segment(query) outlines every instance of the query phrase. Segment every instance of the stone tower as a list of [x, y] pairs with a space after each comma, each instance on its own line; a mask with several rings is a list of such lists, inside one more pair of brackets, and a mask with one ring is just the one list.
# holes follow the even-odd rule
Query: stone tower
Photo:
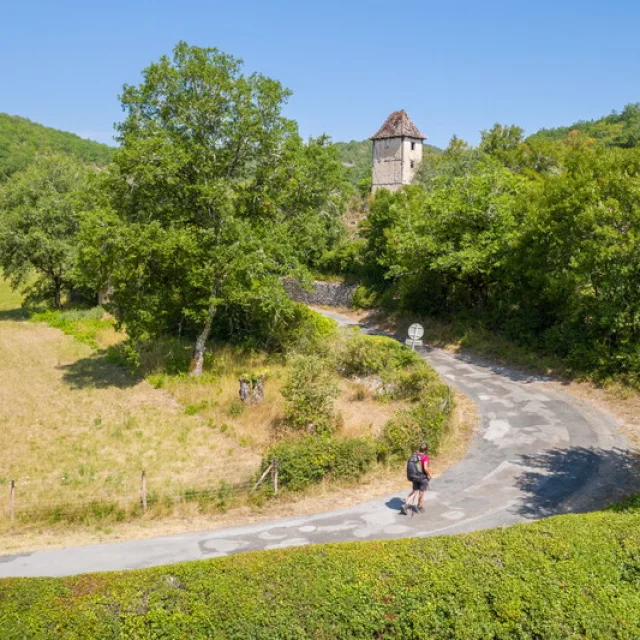
[[422, 158], [424, 137], [410, 119], [404, 110], [392, 112], [377, 133], [369, 139], [373, 140], [372, 163], [372, 194], [378, 189], [383, 188], [394, 191], [406, 184], [410, 184], [413, 178], [414, 172]]

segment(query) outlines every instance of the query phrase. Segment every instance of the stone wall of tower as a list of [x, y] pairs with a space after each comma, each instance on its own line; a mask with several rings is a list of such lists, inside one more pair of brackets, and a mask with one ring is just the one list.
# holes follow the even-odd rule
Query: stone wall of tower
[[384, 188], [390, 191], [395, 191], [405, 184], [410, 184], [416, 169], [422, 158], [422, 140], [404, 137], [391, 138], [375, 139], [373, 143], [372, 172], [372, 190], [373, 194], [377, 189]]
[[402, 158], [403, 150], [401, 138], [385, 138], [373, 140], [372, 177], [372, 192], [374, 192], [379, 188], [384, 188], [393, 191], [399, 188], [402, 178]]
[[403, 146], [403, 165], [402, 184], [411, 184], [416, 170], [422, 158], [423, 150], [423, 144], [421, 139], [403, 138], [402, 144]]

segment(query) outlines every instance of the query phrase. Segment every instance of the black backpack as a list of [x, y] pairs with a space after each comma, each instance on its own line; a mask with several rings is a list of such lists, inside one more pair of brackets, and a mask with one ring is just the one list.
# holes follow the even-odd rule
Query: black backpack
[[407, 478], [410, 482], [424, 480], [426, 477], [421, 462], [421, 456], [416, 453], [410, 456], [407, 462]]

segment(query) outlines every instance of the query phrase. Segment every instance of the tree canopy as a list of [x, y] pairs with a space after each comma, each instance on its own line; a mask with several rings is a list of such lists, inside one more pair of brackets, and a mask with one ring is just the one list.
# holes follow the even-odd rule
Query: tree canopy
[[241, 61], [212, 48], [193, 47], [181, 42], [175, 47], [172, 58], [165, 56], [145, 69], [140, 86], [125, 86], [121, 99], [127, 118], [118, 126], [120, 147], [115, 154], [113, 166], [100, 177], [104, 206], [87, 221], [82, 234], [82, 269], [94, 286], [111, 286], [113, 311], [133, 342], [169, 332], [194, 333], [195, 343], [192, 373], [201, 374], [206, 344], [216, 317], [233, 307], [277, 317], [286, 300], [279, 276], [313, 263], [336, 234], [344, 202], [344, 176], [335, 151], [324, 137], [304, 143], [294, 122], [282, 116], [282, 107], [291, 93], [278, 82], [260, 74], [243, 75]]
[[24, 171], [13, 174], [5, 184], [0, 186], [0, 265], [15, 287], [26, 286], [27, 301], [51, 301], [57, 309], [61, 307], [63, 294], [71, 290], [74, 280], [74, 269], [78, 250], [77, 239], [81, 216], [87, 205], [84, 191], [90, 169], [72, 157], [63, 155], [40, 156]]

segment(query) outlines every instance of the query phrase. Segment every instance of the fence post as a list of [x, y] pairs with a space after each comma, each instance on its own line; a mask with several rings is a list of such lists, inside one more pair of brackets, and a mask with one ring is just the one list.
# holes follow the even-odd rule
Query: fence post
[[273, 477], [274, 491], [274, 495], [278, 495], [278, 471], [277, 458], [273, 457]]
[[147, 471], [143, 470], [141, 476], [141, 496], [143, 512], [146, 512], [147, 508], [147, 489], [146, 476], [146, 472]]
[[15, 516], [15, 480], [11, 480], [10, 487], [10, 519], [13, 523]]

